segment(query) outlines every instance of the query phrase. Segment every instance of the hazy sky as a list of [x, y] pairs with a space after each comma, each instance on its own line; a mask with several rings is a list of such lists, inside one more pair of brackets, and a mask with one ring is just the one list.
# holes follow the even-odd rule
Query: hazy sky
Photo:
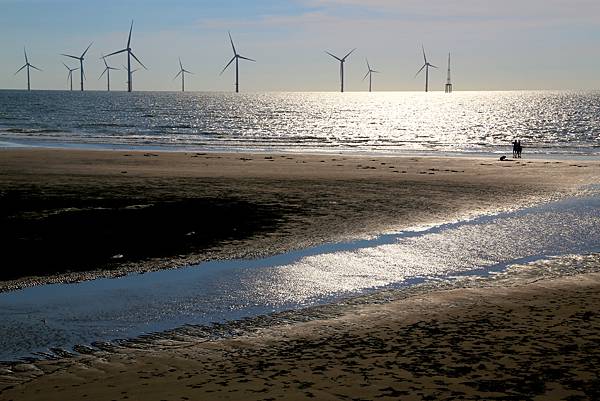
[[[150, 70], [136, 73], [133, 87], [140, 90], [179, 90], [180, 80], [172, 81], [179, 68], [177, 58], [181, 56], [185, 68], [194, 72], [185, 82], [188, 90], [228, 91], [233, 89], [234, 69], [218, 74], [232, 56], [226, 31], [231, 30], [240, 54], [256, 59], [258, 63], [242, 62], [240, 71], [241, 91], [336, 91], [339, 87], [339, 66], [324, 50], [341, 55], [357, 48], [346, 64], [346, 90], [365, 90], [368, 83], [361, 81], [366, 71], [365, 56], [382, 74], [375, 76], [375, 90], [422, 90], [424, 77], [413, 78], [422, 64], [421, 43], [425, 46], [430, 62], [441, 68], [431, 72], [430, 87], [442, 91], [446, 75], [447, 52], [452, 51], [455, 90], [563, 89], [600, 89], [600, 0], [391, 0], [173, 0], [169, 1], [147, 0], [0, 0], [0, 88], [23, 88], [26, 84], [26, 74], [13, 75], [24, 64], [23, 46], [27, 47], [30, 62], [44, 71], [32, 71], [32, 87], [38, 89], [66, 89], [66, 71], [61, 61], [74, 65], [79, 62], [61, 57], [59, 53], [79, 54], [93, 41], [85, 63], [88, 89], [105, 89], [106, 79], [97, 80], [104, 67], [99, 56], [125, 47], [131, 18], [135, 20], [132, 42], [134, 52]], [[116, 70], [111, 78], [114, 89], [125, 89], [126, 73]], [[110, 64], [118, 68], [125, 63], [125, 55], [110, 58]]]

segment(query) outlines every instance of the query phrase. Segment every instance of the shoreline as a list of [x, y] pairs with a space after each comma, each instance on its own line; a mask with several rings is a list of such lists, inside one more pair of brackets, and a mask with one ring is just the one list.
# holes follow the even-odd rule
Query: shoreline
[[[510, 144], [506, 145], [503, 150], [491, 151], [438, 151], [416, 150], [355, 150], [351, 148], [341, 149], [333, 148], [324, 150], [315, 148], [295, 149], [271, 148], [226, 147], [210, 146], [212, 147], [172, 145], [155, 145], [149, 146], [125, 144], [83, 143], [68, 143], [38, 142], [34, 141], [30, 144], [14, 142], [0, 140], [0, 151], [15, 149], [41, 149], [71, 151], [98, 151], [109, 152], [116, 151], [178, 153], [193, 153], [202, 152], [214, 154], [228, 154], [283, 155], [331, 156], [370, 157], [389, 157], [394, 158], [413, 157], [436, 158], [463, 158], [467, 159], [480, 158], [498, 158], [504, 154], [510, 159]], [[545, 161], [593, 161], [598, 159], [598, 152], [592, 154], [576, 153], [562, 153], [526, 152], [526, 159]]]
[[[406, 230], [412, 227], [436, 224], [523, 207], [571, 195], [586, 185], [599, 182], [599, 162], [548, 161], [524, 159], [506, 162], [483, 158], [400, 157], [376, 157], [281, 154], [276, 155], [228, 153], [170, 153], [64, 150], [31, 148], [0, 150], [0, 200], [8, 211], [4, 219], [15, 224], [31, 224], [48, 221], [48, 226], [34, 227], [22, 236], [36, 235], [37, 230], [82, 230], [83, 235], [93, 235], [92, 228], [71, 223], [74, 218], [93, 223], [98, 220], [114, 220], [114, 229], [122, 229], [121, 219], [143, 227], [128, 235], [142, 235], [141, 230], [179, 231], [180, 240], [190, 242], [187, 248], [168, 248], [163, 256], [142, 254], [131, 259], [114, 257], [127, 253], [116, 244], [106, 244], [105, 256], [96, 263], [100, 268], [85, 265], [84, 259], [74, 258], [68, 272], [57, 271], [0, 281], [0, 292], [39, 284], [72, 282], [187, 266], [210, 260], [258, 258], [326, 243], [370, 237], [386, 232]], [[183, 222], [190, 213], [197, 213], [198, 209], [206, 211], [193, 226]], [[182, 224], [173, 225], [164, 219], [179, 211]], [[56, 256], [56, 263], [65, 264], [66, 249]], [[519, 176], [516, 182], [505, 173], [507, 166]], [[210, 218], [215, 219], [208, 232], [200, 233]], [[149, 227], [145, 222], [152, 219], [165, 222]], [[252, 219], [240, 232], [240, 221]], [[2, 238], [11, 240], [12, 232], [7, 230]], [[9, 261], [22, 262], [16, 253]], [[199, 245], [189, 241], [191, 232]], [[142, 253], [148, 243], [139, 244]]]

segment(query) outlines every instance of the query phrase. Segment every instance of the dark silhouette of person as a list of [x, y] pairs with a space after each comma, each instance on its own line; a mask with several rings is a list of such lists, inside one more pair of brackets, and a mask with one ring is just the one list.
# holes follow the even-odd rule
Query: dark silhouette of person
[[517, 154], [517, 158], [521, 158], [522, 148], [521, 142], [519, 139], [517, 142], [516, 148]]
[[513, 158], [515, 158], [517, 157], [518, 141], [515, 139], [513, 142]]

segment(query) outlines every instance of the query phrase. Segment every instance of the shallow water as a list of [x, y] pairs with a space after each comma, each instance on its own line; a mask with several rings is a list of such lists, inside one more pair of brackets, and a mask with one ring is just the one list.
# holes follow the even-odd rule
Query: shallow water
[[512, 138], [522, 138], [526, 154], [559, 155], [600, 155], [600, 91], [545, 91], [422, 93], [252, 93], [246, 94], [216, 93], [118, 92], [12, 91], [0, 90], [0, 146], [15, 144], [83, 147], [215, 150], [330, 152], [404, 153], [419, 152], [434, 153], [483, 153], [510, 152]]
[[211, 262], [188, 268], [132, 275], [116, 279], [103, 279], [75, 284], [49, 285], [0, 294], [0, 359], [11, 360], [54, 347], [69, 349], [74, 345], [132, 337], [189, 324], [207, 324], [330, 302], [384, 288], [398, 288], [429, 280], [442, 282], [464, 274], [483, 276], [501, 270], [514, 263], [521, 263], [564, 254], [580, 254], [600, 251], [600, 196], [580, 197], [518, 211], [433, 227], [425, 230], [384, 235], [373, 239], [336, 244], [329, 244], [264, 259]]

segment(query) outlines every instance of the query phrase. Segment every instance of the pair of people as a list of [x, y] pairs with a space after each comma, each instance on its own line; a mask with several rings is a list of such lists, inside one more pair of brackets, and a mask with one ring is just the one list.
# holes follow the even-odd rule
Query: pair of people
[[513, 158], [521, 158], [522, 148], [521, 141], [515, 139], [513, 142]]

